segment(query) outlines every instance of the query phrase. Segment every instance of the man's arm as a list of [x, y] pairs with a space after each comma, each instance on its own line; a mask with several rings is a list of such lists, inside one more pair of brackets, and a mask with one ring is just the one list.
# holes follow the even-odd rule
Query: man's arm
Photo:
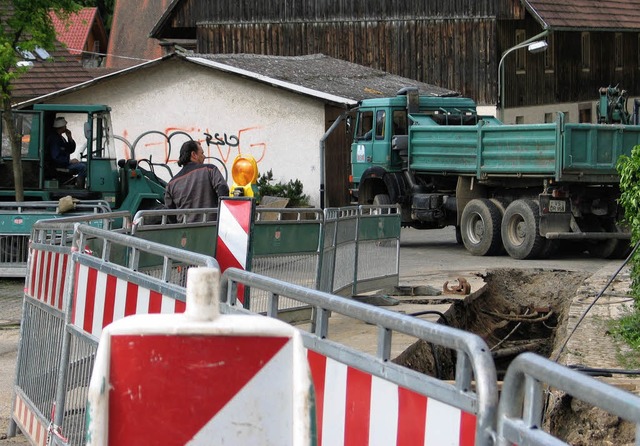
[[224, 178], [216, 166], [212, 166], [210, 174], [211, 185], [216, 192], [218, 196], [218, 198], [223, 197], [229, 196], [229, 188]]

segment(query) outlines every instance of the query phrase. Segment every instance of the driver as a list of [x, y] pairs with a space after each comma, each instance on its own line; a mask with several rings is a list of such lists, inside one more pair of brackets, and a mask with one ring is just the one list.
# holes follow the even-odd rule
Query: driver
[[54, 120], [53, 127], [53, 131], [50, 135], [47, 141], [47, 147], [53, 163], [56, 167], [69, 169], [70, 172], [77, 176], [76, 181], [76, 187], [80, 188], [84, 188], [85, 184], [87, 171], [86, 164], [76, 159], [71, 159], [69, 155], [76, 150], [76, 142], [73, 140], [71, 131], [67, 127], [67, 120], [63, 117], [58, 117]]

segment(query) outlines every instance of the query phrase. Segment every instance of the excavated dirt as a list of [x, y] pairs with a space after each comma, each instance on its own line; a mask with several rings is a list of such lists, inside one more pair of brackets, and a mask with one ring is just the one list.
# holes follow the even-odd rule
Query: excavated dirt
[[[588, 275], [587, 273], [553, 270], [529, 270], [501, 269], [489, 271], [483, 276], [487, 286], [486, 292], [470, 303], [458, 301], [446, 315], [448, 325], [475, 333], [482, 337], [490, 348], [495, 361], [499, 380], [503, 375], [511, 360], [523, 351], [531, 351], [547, 357], [553, 349], [558, 325], [564, 323], [568, 307], [578, 288]], [[442, 379], [454, 379], [453, 352], [418, 341], [394, 360], [408, 367]]]
[[[470, 303], [457, 302], [446, 315], [446, 320], [440, 322], [478, 334], [487, 342], [494, 358], [499, 380], [501, 380], [512, 359], [523, 351], [530, 351], [548, 357], [563, 341], [569, 307], [578, 289], [588, 277], [588, 273], [557, 270], [534, 270], [499, 269], [489, 271], [483, 276], [487, 285], [487, 291]], [[601, 445], [634, 445], [634, 425], [558, 391], [550, 390], [546, 401], [545, 430], [574, 446]], [[419, 340], [397, 357], [394, 361], [418, 371], [446, 380], [455, 380], [455, 352]]]

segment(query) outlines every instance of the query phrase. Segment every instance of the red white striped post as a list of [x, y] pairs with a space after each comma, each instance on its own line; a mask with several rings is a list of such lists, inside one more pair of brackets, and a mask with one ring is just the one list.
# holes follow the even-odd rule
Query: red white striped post
[[[215, 257], [220, 267], [221, 273], [231, 267], [251, 271], [251, 241], [253, 230], [253, 224], [255, 212], [255, 199], [243, 197], [224, 197], [220, 199], [218, 215]], [[238, 284], [238, 291], [237, 298], [245, 308], [249, 307], [248, 293], [243, 284]]]

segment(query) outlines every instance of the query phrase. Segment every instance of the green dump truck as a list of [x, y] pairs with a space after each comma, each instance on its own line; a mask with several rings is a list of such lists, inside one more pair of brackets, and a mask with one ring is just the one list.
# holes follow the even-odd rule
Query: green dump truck
[[[163, 205], [165, 182], [155, 174], [152, 163], [131, 159], [116, 160], [110, 109], [108, 105], [38, 104], [31, 110], [12, 111], [11, 125], [20, 142], [20, 163], [23, 177], [17, 180], [21, 182], [24, 192], [24, 201], [16, 202], [16, 181], [8, 126], [3, 116], [0, 128], [1, 153], [0, 164], [0, 276], [18, 276], [23, 274], [28, 252], [28, 240], [33, 222], [43, 219], [117, 211], [129, 211], [132, 215], [140, 209], [154, 209]], [[76, 142], [76, 150], [71, 156], [85, 163], [88, 169], [85, 185], [79, 185], [71, 171], [54, 167], [47, 149], [46, 142], [56, 117], [64, 117], [73, 133], [73, 138]], [[67, 212], [60, 212], [59, 199], [70, 196], [75, 206]]]
[[[611, 258], [625, 256], [629, 247], [629, 233], [620, 224], [623, 212], [616, 202], [620, 192], [616, 163], [621, 154], [629, 155], [633, 147], [640, 143], [640, 126], [619, 123], [575, 124], [565, 122], [564, 115], [558, 112], [555, 123], [505, 125], [494, 117], [478, 115], [476, 105], [471, 99], [457, 96], [445, 97], [421, 96], [415, 88], [400, 90], [396, 97], [362, 100], [358, 107], [351, 151], [352, 173], [351, 194], [361, 204], [399, 204], [403, 226], [421, 229], [432, 229], [455, 225], [458, 239], [472, 255], [497, 255], [505, 252], [515, 259], [543, 258], [552, 254], [562, 240], [580, 241], [582, 247], [596, 257]], [[598, 116], [618, 116], [608, 109]]]

